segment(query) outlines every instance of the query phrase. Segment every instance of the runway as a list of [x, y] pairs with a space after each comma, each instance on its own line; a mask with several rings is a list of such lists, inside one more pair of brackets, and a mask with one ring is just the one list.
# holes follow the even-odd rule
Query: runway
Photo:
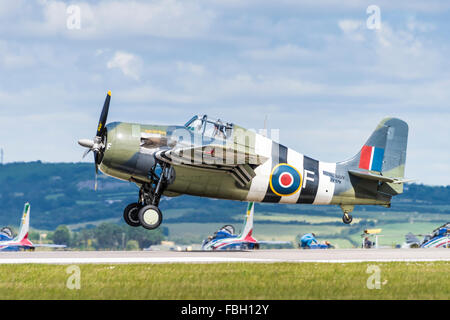
[[145, 251], [62, 251], [14, 252], [0, 252], [0, 264], [87, 264], [91, 263], [100, 264], [157, 263], [234, 263], [238, 262], [257, 263], [271, 263], [284, 262], [303, 263], [307, 262], [322, 263], [345, 263], [368, 262], [393, 262], [397, 261], [410, 262], [417, 262], [450, 261], [450, 249], [378, 249], [316, 250], [301, 250], [291, 249], [289, 250], [274, 250], [207, 252]]

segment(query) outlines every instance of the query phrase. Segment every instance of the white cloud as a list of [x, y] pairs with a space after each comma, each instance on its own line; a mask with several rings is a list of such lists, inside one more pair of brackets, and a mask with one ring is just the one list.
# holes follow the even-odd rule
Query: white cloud
[[[164, 0], [144, 1], [140, 0], [128, 1], [101, 1], [97, 3], [83, 2], [70, 3], [59, 1], [48, 0], [30, 4], [31, 9], [18, 11], [16, 7], [0, 9], [0, 18], [3, 12], [7, 13], [13, 10], [19, 14], [19, 19], [15, 19], [14, 23], [0, 23], [0, 30], [7, 31], [12, 34], [29, 35], [48, 37], [60, 35], [71, 38], [89, 39], [96, 38], [107, 38], [128, 37], [130, 34], [174, 38], [188, 38], [205, 34], [215, 18], [215, 12], [194, 1]], [[69, 30], [66, 25], [70, 14], [66, 11], [70, 4], [80, 7], [81, 29]]]
[[422, 36], [418, 29], [393, 29], [389, 24], [385, 22], [380, 30], [375, 33], [378, 44], [373, 48], [377, 54], [378, 60], [377, 64], [373, 70], [375, 72], [404, 79], [423, 79], [431, 77], [438, 73], [444, 62], [444, 58], [436, 47], [427, 42], [426, 36]]
[[135, 80], [139, 80], [140, 76], [140, 72], [142, 67], [142, 62], [140, 58], [130, 53], [119, 51], [114, 53], [114, 55], [107, 63], [107, 68], [112, 69], [117, 68], [121, 70], [124, 75]]
[[357, 41], [361, 41], [365, 40], [365, 38], [363, 32], [363, 28], [364, 24], [362, 20], [358, 20], [344, 19], [346, 20], [342, 20], [338, 21], [338, 25], [341, 30], [351, 39]]

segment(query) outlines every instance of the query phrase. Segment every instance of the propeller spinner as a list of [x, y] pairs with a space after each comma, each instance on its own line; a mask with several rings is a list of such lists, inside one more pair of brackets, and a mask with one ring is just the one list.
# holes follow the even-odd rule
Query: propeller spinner
[[85, 139], [80, 139], [78, 142], [80, 146], [87, 148], [87, 149], [83, 155], [83, 159], [91, 150], [94, 154], [95, 170], [95, 190], [97, 190], [97, 185], [98, 167], [101, 161], [105, 147], [104, 140], [104, 136], [106, 132], [106, 123], [109, 110], [110, 101], [111, 97], [111, 91], [108, 91], [103, 107], [98, 124], [96, 134], [93, 140]]

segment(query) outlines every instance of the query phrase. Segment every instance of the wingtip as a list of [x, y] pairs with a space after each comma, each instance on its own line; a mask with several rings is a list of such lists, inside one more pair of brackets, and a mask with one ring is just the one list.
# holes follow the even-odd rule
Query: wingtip
[[109, 95], [107, 96], [111, 96], [111, 91], [109, 90], [107, 94]]

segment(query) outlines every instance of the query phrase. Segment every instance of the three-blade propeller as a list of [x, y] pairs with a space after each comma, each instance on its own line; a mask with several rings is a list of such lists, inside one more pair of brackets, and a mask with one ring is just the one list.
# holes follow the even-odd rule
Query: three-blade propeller
[[83, 159], [91, 150], [94, 154], [95, 170], [95, 190], [97, 190], [97, 185], [98, 167], [102, 160], [103, 154], [105, 147], [105, 141], [104, 136], [106, 132], [106, 123], [108, 115], [110, 102], [111, 98], [111, 91], [108, 91], [103, 107], [98, 124], [96, 134], [93, 140], [85, 139], [80, 139], [78, 142], [80, 146], [87, 148], [83, 155]]

